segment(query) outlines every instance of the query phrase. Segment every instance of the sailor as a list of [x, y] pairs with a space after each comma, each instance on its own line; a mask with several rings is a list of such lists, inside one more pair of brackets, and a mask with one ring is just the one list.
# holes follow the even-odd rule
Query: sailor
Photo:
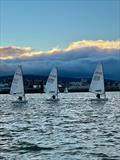
[[97, 94], [96, 96], [99, 100], [100, 98], [100, 94]]
[[22, 97], [20, 96], [19, 95], [18, 100], [22, 101]]
[[54, 95], [51, 97], [54, 99], [57, 97]]

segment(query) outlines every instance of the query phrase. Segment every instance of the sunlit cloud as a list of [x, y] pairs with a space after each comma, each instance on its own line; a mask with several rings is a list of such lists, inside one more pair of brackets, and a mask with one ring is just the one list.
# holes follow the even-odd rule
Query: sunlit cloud
[[0, 58], [1, 60], [20, 59], [24, 59], [35, 58], [49, 55], [58, 55], [71, 53], [71, 52], [75, 54], [76, 52], [76, 51], [82, 54], [84, 50], [85, 51], [90, 51], [88, 50], [93, 49], [97, 51], [95, 52], [99, 52], [110, 53], [116, 51], [120, 51], [120, 40], [113, 41], [95, 40], [97, 41], [89, 40], [81, 40], [83, 41], [79, 41], [71, 43], [69, 46], [63, 49], [58, 48], [54, 48], [50, 50], [46, 51], [39, 51], [32, 49], [34, 48], [28, 47], [22, 47], [12, 46], [4, 47], [0, 47]]
[[119, 40], [113, 41], [107, 41], [99, 40], [95, 41], [89, 40], [90, 41], [82, 40], [84, 41], [80, 41], [74, 42], [68, 46], [69, 47], [64, 50], [67, 51], [76, 50], [80, 49], [95, 48], [99, 50], [104, 50], [109, 51], [116, 50], [120, 50], [120, 42]]
[[15, 58], [12, 56], [2, 56], [1, 55], [0, 60], [11, 60]]
[[9, 59], [13, 59], [18, 58], [23, 54], [27, 52], [29, 52], [29, 53], [33, 51], [31, 47], [21, 47], [13, 46], [9, 46], [7, 47], [0, 47], [0, 59], [4, 60]]
[[71, 43], [67, 48], [61, 49], [58, 47], [52, 49], [47, 51], [37, 50], [32, 49], [34, 48], [28, 47], [18, 47], [14, 46], [6, 47], [0, 47], [0, 60], [2, 60], [0, 64], [0, 76], [3, 75], [13, 75], [17, 66], [17, 65], [21, 64], [22, 65], [24, 74], [37, 75], [41, 75], [48, 76], [49, 73], [52, 68], [52, 67], [57, 66], [59, 70], [59, 75], [65, 77], [91, 77], [96, 66], [97, 62], [102, 62], [104, 66], [105, 78], [111, 79], [120, 80], [120, 70], [117, 68], [120, 68], [120, 42], [119, 40], [113, 41], [105, 41], [101, 40], [93, 41], [89, 41], [83, 40], [85, 41], [79, 41]]
[[49, 54], [58, 54], [62, 52], [62, 50], [58, 48], [54, 48], [46, 52]]
[[4, 51], [6, 53], [11, 52], [9, 51], [14, 52], [19, 52], [23, 51], [26, 52], [27, 50], [27, 52], [32, 50], [32, 48], [30, 47], [22, 47], [12, 46], [9, 46], [5, 47], [0, 47], [0, 52]]
[[30, 52], [22, 53], [20, 56], [19, 54], [19, 58], [24, 58], [37, 57], [44, 54], [43, 53], [42, 51], [32, 51], [34, 52]]

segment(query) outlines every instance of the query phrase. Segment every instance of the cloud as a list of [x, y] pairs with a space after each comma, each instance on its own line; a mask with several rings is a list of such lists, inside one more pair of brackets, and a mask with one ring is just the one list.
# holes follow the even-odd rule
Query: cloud
[[18, 59], [23, 59], [36, 58], [45, 56], [61, 54], [68, 54], [72, 52], [73, 53], [77, 52], [82, 53], [84, 52], [85, 53], [89, 51], [93, 50], [97, 52], [111, 53], [112, 52], [117, 51], [117, 53], [120, 49], [120, 42], [119, 40], [113, 41], [108, 41], [98, 40], [94, 41], [90, 40], [89, 41], [83, 40], [84, 41], [80, 41], [74, 42], [67, 47], [68, 48], [63, 49], [63, 50], [58, 48], [54, 48], [50, 50], [46, 51], [39, 51], [35, 50], [30, 47], [18, 47], [14, 46], [4, 47], [0, 47], [0, 59], [2, 60], [15, 59], [20, 58]]
[[0, 58], [2, 61], [0, 67], [0, 75], [9, 74], [13, 74], [18, 64], [21, 64], [23, 68], [24, 74], [45, 75], [47, 76], [50, 71], [52, 67], [57, 66], [59, 70], [59, 74], [60, 76], [73, 77], [91, 77], [95, 68], [97, 63], [100, 61], [103, 63], [105, 72], [105, 78], [120, 80], [120, 70], [117, 69], [120, 68], [120, 42], [119, 40], [113, 41], [105, 41], [101, 40], [93, 41], [87, 41], [83, 40], [85, 41], [78, 41], [71, 44], [69, 46], [64, 49], [54, 48], [48, 51], [37, 51], [33, 49], [30, 47], [0, 47]]
[[110, 41], [96, 40], [98, 41], [88, 40], [90, 41], [82, 40], [84, 41], [79, 41], [75, 42], [68, 46], [69, 47], [65, 49], [65, 51], [78, 50], [78, 49], [80, 50], [85, 49], [83, 50], [90, 48], [96, 48], [94, 49], [99, 50], [103, 51], [103, 50], [107, 51], [120, 50], [120, 41], [118, 40], [114, 41]]
[[17, 58], [23, 54], [24, 53], [29, 52], [29, 54], [32, 50], [32, 48], [30, 47], [19, 47], [13, 46], [9, 46], [7, 47], [0, 47], [0, 59], [2, 60], [13, 59]]

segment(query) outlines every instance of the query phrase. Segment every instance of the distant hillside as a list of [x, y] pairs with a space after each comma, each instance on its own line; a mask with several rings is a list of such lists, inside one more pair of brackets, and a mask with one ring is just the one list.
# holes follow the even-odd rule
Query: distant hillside
[[[84, 79], [87, 80], [90, 84], [91, 78], [87, 77], [71, 77], [65, 76], [67, 77], [63, 76], [65, 77], [61, 76], [59, 76], [59, 81], [66, 82], [77, 82], [81, 80], [82, 79]], [[24, 75], [24, 79], [33, 80], [41, 80], [46, 81], [48, 77], [49, 76], [37, 75]], [[11, 79], [12, 81], [13, 77], [14, 76], [8, 75], [10, 76], [0, 76], [0, 80], [2, 80]], [[105, 82], [109, 81], [113, 83], [117, 81], [120, 82], [119, 80], [107, 79], [105, 79]]]

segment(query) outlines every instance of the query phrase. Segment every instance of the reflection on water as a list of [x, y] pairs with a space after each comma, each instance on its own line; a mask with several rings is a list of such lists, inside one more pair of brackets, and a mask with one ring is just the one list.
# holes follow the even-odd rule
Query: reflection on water
[[111, 93], [107, 93], [109, 100], [105, 102], [92, 102], [88, 100], [92, 94], [88, 93], [76, 93], [60, 94], [60, 101], [54, 103], [46, 101], [46, 94], [31, 94], [27, 96], [29, 102], [26, 104], [13, 104], [10, 102], [14, 99], [9, 95], [0, 95], [0, 159], [11, 160], [15, 159], [36, 160], [94, 160], [119, 160], [120, 158], [120, 97], [120, 93], [116, 92]]

